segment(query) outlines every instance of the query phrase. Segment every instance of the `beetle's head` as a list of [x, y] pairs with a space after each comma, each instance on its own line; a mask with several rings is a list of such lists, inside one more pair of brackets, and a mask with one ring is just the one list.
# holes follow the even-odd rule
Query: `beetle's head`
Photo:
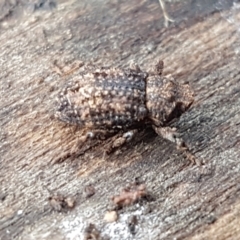
[[168, 124], [172, 120], [179, 117], [190, 107], [194, 100], [194, 96], [193, 91], [188, 84], [182, 84], [177, 82], [173, 77], [169, 76], [165, 77], [161, 75], [163, 68], [163, 62], [159, 60], [158, 64], [155, 65], [154, 70], [147, 78], [146, 93], [146, 106], [149, 112], [148, 117], [154, 125], [159, 126], [163, 126]]

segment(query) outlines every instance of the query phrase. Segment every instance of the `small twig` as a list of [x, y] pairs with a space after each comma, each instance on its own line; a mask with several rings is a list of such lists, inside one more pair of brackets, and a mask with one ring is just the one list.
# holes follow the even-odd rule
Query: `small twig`
[[164, 0], [159, 0], [160, 5], [163, 11], [164, 19], [165, 17], [165, 26], [168, 27], [168, 22], [174, 22], [174, 20], [168, 15], [165, 5]]

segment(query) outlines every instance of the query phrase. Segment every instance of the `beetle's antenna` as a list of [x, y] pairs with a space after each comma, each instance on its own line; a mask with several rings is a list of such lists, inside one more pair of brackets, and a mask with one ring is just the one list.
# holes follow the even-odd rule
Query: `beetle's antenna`
[[153, 69], [153, 73], [160, 76], [161, 75], [162, 75], [163, 70], [164, 66], [164, 62], [161, 60], [159, 60], [154, 64]]

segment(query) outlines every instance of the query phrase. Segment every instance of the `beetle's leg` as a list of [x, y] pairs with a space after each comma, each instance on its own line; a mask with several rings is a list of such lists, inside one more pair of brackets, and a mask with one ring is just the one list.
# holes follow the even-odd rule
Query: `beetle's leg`
[[89, 139], [105, 139], [106, 135], [107, 137], [107, 132], [104, 130], [94, 130], [92, 131], [87, 131], [86, 134], [84, 134], [81, 138], [80, 136], [80, 141], [83, 142], [87, 141]]
[[[94, 139], [99, 140], [104, 140], [113, 135], [114, 133], [110, 131], [102, 130], [97, 129], [99, 130], [93, 129], [95, 130], [88, 130], [84, 132], [86, 133], [82, 133], [82, 135], [78, 137], [78, 141], [73, 145], [70, 151], [71, 155], [73, 155], [77, 153], [78, 155], [82, 155], [83, 154], [94, 146], [97, 146], [99, 143], [99, 141], [89, 141], [89, 144], [84, 144], [90, 140]], [[79, 153], [79, 149], [81, 149], [80, 152], [82, 153]], [[80, 147], [81, 146], [83, 147]]]
[[163, 138], [175, 143], [176, 144], [178, 149], [181, 149], [185, 147], [186, 149], [186, 147], [183, 140], [179, 137], [179, 133], [176, 130], [176, 128], [164, 127], [159, 127], [153, 126], [153, 128], [157, 134], [163, 137]]
[[158, 75], [161, 76], [164, 68], [164, 62], [161, 60], [157, 60], [152, 67], [152, 68], [151, 70], [154, 75]]
[[79, 142], [84, 142], [88, 140], [89, 139], [94, 138], [94, 133], [90, 131], [85, 134], [86, 135], [81, 136], [79, 140], [81, 141]]
[[113, 140], [110, 145], [106, 152], [109, 153], [113, 151], [115, 149], [120, 147], [126, 143], [131, 141], [136, 133], [137, 133], [137, 130], [130, 130], [124, 133], [119, 137], [119, 136], [118, 134], [117, 138], [113, 139]]
[[132, 71], [133, 70], [137, 72], [141, 72], [141, 70], [139, 66], [135, 61], [131, 61], [129, 65], [129, 67]]
[[197, 159], [190, 151], [183, 140], [179, 137], [179, 133], [176, 130], [176, 128], [164, 127], [159, 127], [153, 126], [153, 128], [157, 134], [163, 137], [163, 138], [175, 143], [177, 147], [177, 149], [182, 151], [185, 157], [193, 163], [199, 165], [203, 164], [202, 163], [201, 160]]

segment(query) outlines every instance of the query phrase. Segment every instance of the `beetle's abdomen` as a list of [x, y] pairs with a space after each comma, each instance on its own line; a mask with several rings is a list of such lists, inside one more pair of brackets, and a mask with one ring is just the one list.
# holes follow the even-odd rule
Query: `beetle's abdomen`
[[147, 115], [147, 110], [145, 105], [146, 101], [146, 84], [145, 80], [147, 75], [143, 73], [132, 70], [124, 71], [117, 69], [106, 69], [80, 75], [77, 80], [74, 80], [67, 85], [59, 95], [59, 102], [60, 104], [56, 114], [59, 119], [70, 124], [76, 124], [82, 127], [103, 129], [116, 128], [127, 128], [143, 120]]

